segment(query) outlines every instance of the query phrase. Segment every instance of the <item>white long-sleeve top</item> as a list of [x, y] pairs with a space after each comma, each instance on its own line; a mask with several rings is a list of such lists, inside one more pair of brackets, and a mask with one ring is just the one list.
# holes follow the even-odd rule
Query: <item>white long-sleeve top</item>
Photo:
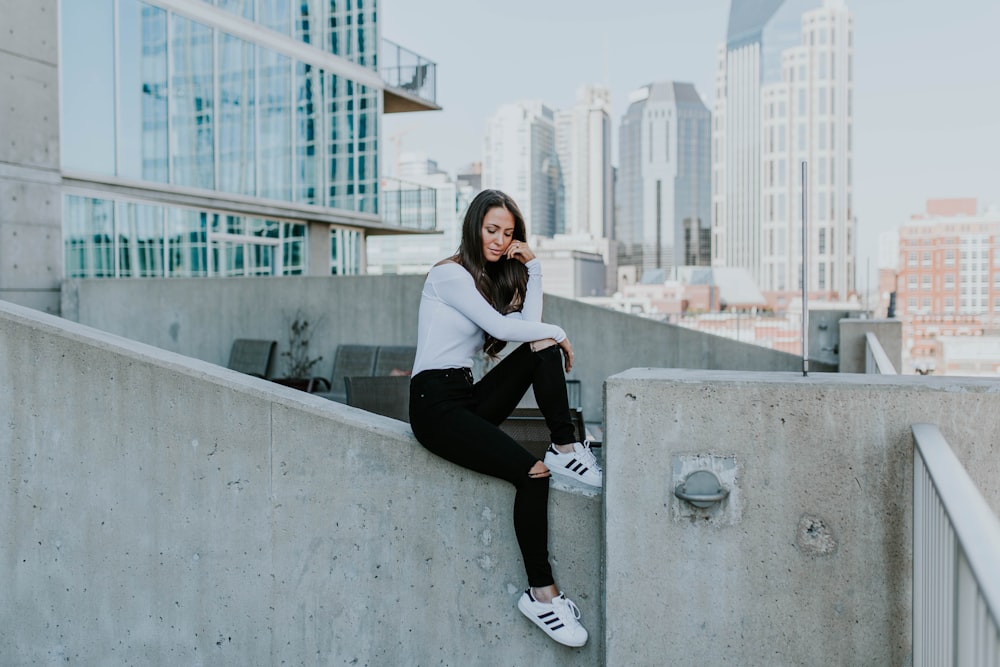
[[542, 304], [541, 262], [536, 258], [524, 264], [528, 270], [528, 280], [522, 311], [502, 315], [478, 292], [472, 276], [465, 268], [454, 262], [444, 262], [432, 268], [428, 274], [422, 292], [418, 315], [418, 333], [417, 348], [412, 375], [424, 370], [450, 368], [472, 368], [474, 355], [483, 347], [485, 332], [500, 340], [511, 342], [527, 342], [549, 338], [560, 342], [566, 338], [564, 330], [558, 326], [541, 322]]

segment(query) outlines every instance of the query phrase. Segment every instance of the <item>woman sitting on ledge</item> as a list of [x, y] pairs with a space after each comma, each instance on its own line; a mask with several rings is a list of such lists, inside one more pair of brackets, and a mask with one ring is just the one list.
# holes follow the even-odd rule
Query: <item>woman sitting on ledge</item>
[[[579, 609], [556, 588], [549, 560], [547, 510], [549, 478], [552, 473], [591, 487], [601, 487], [603, 474], [586, 442], [578, 442], [568, 406], [565, 374], [573, 365], [572, 345], [561, 327], [541, 322], [542, 302], [541, 266], [526, 242], [525, 222], [515, 202], [507, 195], [494, 189], [479, 193], [466, 211], [459, 253], [434, 265], [427, 277], [419, 305], [418, 339], [410, 396], [410, 423], [416, 437], [426, 449], [465, 468], [509, 481], [515, 486], [514, 527], [530, 586], [518, 600], [518, 608], [553, 639], [568, 646], [582, 646], [589, 635], [579, 621]], [[499, 428], [531, 385], [550, 432], [551, 443], [542, 462]], [[521, 343], [478, 382], [474, 382], [471, 370], [474, 356], [480, 348], [493, 358], [508, 342]]]

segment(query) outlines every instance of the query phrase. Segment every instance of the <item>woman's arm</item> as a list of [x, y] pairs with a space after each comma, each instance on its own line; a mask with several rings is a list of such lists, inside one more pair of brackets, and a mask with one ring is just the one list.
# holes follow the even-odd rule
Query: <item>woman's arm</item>
[[489, 334], [500, 340], [512, 342], [527, 342], [549, 338], [560, 342], [566, 338], [565, 332], [558, 326], [526, 318], [506, 317], [502, 315], [491, 306], [476, 288], [472, 276], [461, 265], [449, 263], [433, 268], [436, 273], [434, 286], [437, 296], [443, 301], [460, 312]]

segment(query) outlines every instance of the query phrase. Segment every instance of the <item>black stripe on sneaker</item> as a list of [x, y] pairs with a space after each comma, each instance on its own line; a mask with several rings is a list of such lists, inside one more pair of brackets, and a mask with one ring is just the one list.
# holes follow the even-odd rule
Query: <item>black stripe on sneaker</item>
[[577, 474], [582, 475], [586, 473], [589, 469], [581, 463], [574, 459], [568, 463], [564, 467], [568, 469]]
[[[552, 630], [557, 630], [565, 626], [560, 621], [553, 611], [548, 611], [538, 615], [539, 620], [541, 620]], [[557, 623], [559, 625], [552, 625]]]

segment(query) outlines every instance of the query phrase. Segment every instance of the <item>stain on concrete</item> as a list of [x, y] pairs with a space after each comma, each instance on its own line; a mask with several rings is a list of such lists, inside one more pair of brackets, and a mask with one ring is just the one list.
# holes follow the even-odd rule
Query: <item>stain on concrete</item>
[[814, 515], [804, 514], [799, 521], [796, 532], [796, 545], [803, 554], [810, 556], [825, 556], [834, 553], [837, 548], [837, 542], [829, 525], [822, 519]]

